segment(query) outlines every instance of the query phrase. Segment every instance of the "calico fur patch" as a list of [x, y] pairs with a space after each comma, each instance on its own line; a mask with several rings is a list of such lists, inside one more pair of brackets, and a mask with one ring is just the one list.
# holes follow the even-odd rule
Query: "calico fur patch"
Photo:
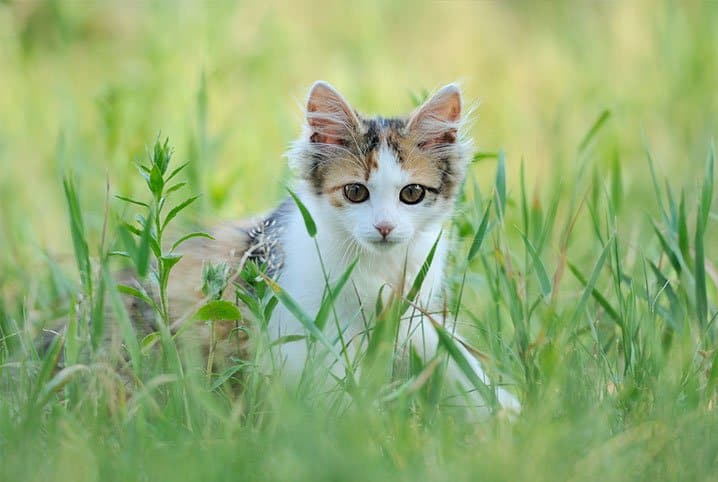
[[353, 182], [367, 181], [378, 168], [380, 149], [387, 148], [393, 155], [394, 161], [409, 172], [414, 182], [430, 187], [446, 200], [455, 196], [457, 186], [463, 177], [468, 146], [461, 133], [462, 123], [460, 94], [456, 85], [447, 86], [407, 117], [365, 117], [352, 108], [340, 94], [327, 84], [319, 81], [311, 90], [307, 104], [307, 128], [304, 136], [292, 146], [289, 156], [302, 179], [307, 181], [317, 196], [335, 193], [336, 187]]

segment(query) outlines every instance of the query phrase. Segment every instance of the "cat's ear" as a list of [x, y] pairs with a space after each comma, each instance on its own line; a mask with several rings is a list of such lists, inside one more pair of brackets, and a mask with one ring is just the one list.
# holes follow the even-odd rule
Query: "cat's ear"
[[423, 148], [428, 148], [439, 145], [454, 144], [457, 140], [457, 133], [461, 122], [462, 102], [460, 88], [455, 84], [449, 84], [441, 89], [416, 110], [410, 117], [408, 125], [409, 130], [416, 136], [419, 146]]
[[358, 129], [359, 121], [354, 111], [345, 99], [329, 84], [323, 81], [317, 81], [310, 90], [308, 97], [306, 111], [307, 122], [310, 129], [309, 139], [311, 143], [334, 144], [343, 144], [352, 137], [354, 132]]

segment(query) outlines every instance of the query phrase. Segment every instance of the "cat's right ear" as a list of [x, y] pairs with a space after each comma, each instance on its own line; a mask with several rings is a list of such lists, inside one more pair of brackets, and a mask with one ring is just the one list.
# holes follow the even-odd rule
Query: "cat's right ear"
[[329, 83], [322, 81], [318, 81], [311, 87], [308, 97], [306, 111], [307, 122], [310, 130], [309, 139], [310, 143], [333, 144], [342, 145], [352, 138], [359, 125], [358, 119], [354, 111], [345, 99]]

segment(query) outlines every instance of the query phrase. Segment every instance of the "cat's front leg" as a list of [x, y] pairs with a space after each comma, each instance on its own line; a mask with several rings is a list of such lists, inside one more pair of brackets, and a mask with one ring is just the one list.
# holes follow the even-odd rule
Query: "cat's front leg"
[[[441, 350], [446, 358], [441, 359], [447, 361], [445, 376], [449, 384], [459, 389], [456, 399], [463, 400], [469, 411], [480, 416], [484, 416], [490, 414], [490, 401], [485, 399], [472, 379], [475, 375], [488, 389], [493, 391], [499, 410], [514, 416], [520, 412], [521, 406], [517, 398], [505, 389], [494, 385], [484, 371], [480, 361], [466, 346], [464, 341], [457, 335], [451, 333], [452, 330], [444, 328], [441, 318], [432, 320], [426, 315], [418, 315], [402, 323], [401, 332], [404, 339], [426, 363], [442, 353], [438, 352], [441, 343], [438, 329], [444, 329], [444, 333], [450, 337], [452, 344], [457, 349], [452, 353], [447, 353], [446, 350]], [[467, 375], [466, 365], [470, 370]], [[461, 362], [462, 358], [466, 363]]]

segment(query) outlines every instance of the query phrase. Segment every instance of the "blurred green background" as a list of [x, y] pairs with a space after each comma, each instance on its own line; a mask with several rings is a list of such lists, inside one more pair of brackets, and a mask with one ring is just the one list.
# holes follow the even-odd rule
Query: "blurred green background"
[[[239, 216], [269, 208], [284, 193], [279, 179], [286, 175], [283, 152], [300, 131], [301, 106], [307, 89], [316, 78], [330, 81], [361, 111], [391, 115], [412, 109], [411, 94], [461, 80], [467, 99], [477, 104], [472, 132], [479, 150], [508, 152], [509, 181], [515, 181], [520, 159], [525, 158], [530, 188], [554, 181], [595, 118], [606, 108], [613, 112], [597, 159], [608, 164], [614, 152], [620, 152], [627, 195], [650, 204], [642, 131], [655, 155], [662, 173], [679, 181], [695, 179], [718, 123], [718, 5], [714, 2], [572, 2], [556, 4], [543, 2], [285, 2], [119, 2], [22, 0], [0, 2], [0, 255], [6, 274], [29, 265], [44, 251], [59, 259], [71, 253], [60, 180], [63, 173], [74, 172], [86, 205], [98, 208], [86, 213], [90, 231], [97, 233], [101, 227], [106, 175], [114, 192], [131, 193], [139, 186], [133, 163], [160, 132], [176, 146], [178, 161], [193, 160], [194, 188], [205, 193], [203, 219]], [[491, 176], [495, 165], [478, 166], [476, 173]]]
[[[107, 402], [90, 377], [72, 383], [66, 393], [81, 395], [77, 404], [60, 395], [35, 408], [34, 376], [0, 382], [0, 455], [0, 474], [16, 474], [7, 480], [134, 480], [144, 473], [148, 480], [248, 479], [311, 480], [474, 480], [477, 473], [493, 480], [692, 480], [715, 478], [718, 365], [714, 318], [718, 270], [714, 268], [717, 213], [709, 211], [712, 183], [703, 179], [709, 147], [718, 132], [718, 2], [633, 1], [629, 2], [371, 1], [362, 2], [89, 1], [0, 0], [0, 329], [21, 326], [73, 312], [80, 296], [61, 178], [75, 178], [92, 255], [96, 255], [105, 216], [105, 193], [148, 198], [135, 164], [160, 133], [176, 148], [175, 165], [189, 160], [189, 191], [205, 195], [180, 218], [205, 225], [270, 209], [285, 193], [287, 145], [301, 132], [303, 97], [317, 78], [332, 82], [360, 111], [390, 115], [411, 111], [413, 98], [457, 79], [475, 110], [471, 133], [479, 150], [490, 153], [505, 150], [508, 187], [506, 218], [491, 215], [490, 233], [470, 267], [462, 311], [468, 332], [488, 354], [487, 369], [504, 374], [526, 409], [515, 425], [496, 417], [483, 424], [462, 424], [442, 410], [423, 416], [373, 405], [346, 412], [326, 410], [291, 398], [277, 400], [277, 414], [261, 426], [242, 419], [242, 399], [218, 408], [203, 386], [189, 410], [206, 425], [187, 430], [181, 416], [155, 412], [155, 402], [179, 405], [188, 398], [158, 395], [126, 406]], [[462, 258], [498, 178], [496, 156], [488, 156], [472, 165], [469, 197], [481, 191], [484, 203], [462, 202], [456, 224], [467, 238], [455, 251]], [[611, 113], [586, 149], [578, 149], [598, 117]], [[550, 302], [533, 279], [540, 265], [546, 265]], [[660, 193], [655, 196], [646, 150], [653, 154]], [[110, 212], [131, 220], [132, 211], [111, 199]], [[693, 223], [703, 215], [710, 221], [704, 234]], [[683, 186], [687, 215], [676, 213]], [[525, 164], [526, 192], [519, 187], [521, 160]], [[538, 256], [529, 258], [528, 242], [540, 243]], [[584, 287], [595, 266], [594, 290]], [[707, 212], [695, 215], [699, 199]], [[27, 411], [28, 424], [15, 423]], [[686, 265], [676, 265], [679, 251]]]

